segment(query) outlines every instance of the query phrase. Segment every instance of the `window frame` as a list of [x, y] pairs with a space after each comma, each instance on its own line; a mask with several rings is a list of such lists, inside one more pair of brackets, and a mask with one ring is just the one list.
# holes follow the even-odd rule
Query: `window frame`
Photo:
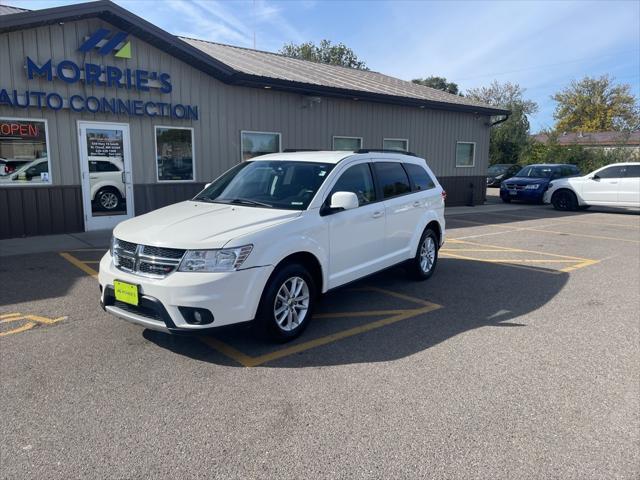
[[362, 165], [366, 165], [370, 173], [373, 186], [374, 198], [373, 200], [365, 204], [359, 205], [358, 208], [364, 207], [378, 202], [383, 199], [380, 197], [374, 169], [371, 161], [367, 160], [362, 162], [356, 163], [349, 165], [342, 171], [338, 175], [336, 179], [328, 190], [327, 195], [322, 204], [322, 208], [330, 207], [330, 202], [333, 190], [344, 175], [352, 168]]
[[49, 136], [48, 120], [45, 118], [30, 118], [10, 117], [0, 116], [0, 121], [35, 121], [44, 122], [45, 128], [45, 140], [47, 151], [47, 157], [49, 178], [48, 182], [37, 183], [31, 184], [27, 182], [23, 183], [0, 183], [0, 188], [9, 187], [7, 188], [32, 187], [40, 188], [43, 187], [49, 187], [54, 185], [52, 169], [51, 151], [51, 146]]
[[[389, 159], [376, 159], [373, 161], [371, 161], [372, 170], [374, 174], [374, 183], [377, 190], [376, 195], [379, 200], [383, 202], [388, 201], [408, 195], [414, 194], [420, 191], [413, 191], [412, 182], [410, 177], [402, 162]], [[383, 184], [380, 178], [377, 170], [376, 165], [382, 163], [392, 163], [399, 164], [402, 169], [406, 175], [409, 187], [409, 191], [404, 193], [395, 195], [391, 197], [385, 198], [384, 193], [384, 189]]]
[[[627, 166], [625, 165], [607, 165], [594, 174], [598, 176], [598, 178], [607, 179], [620, 179], [627, 178]], [[601, 173], [607, 170], [612, 169], [614, 169], [617, 168], [621, 169], [621, 174], [620, 176], [616, 176], [606, 177], [601, 176]]]
[[[403, 162], [402, 165], [409, 178], [410, 184], [412, 189], [412, 193], [423, 192], [427, 192], [436, 188], [436, 184], [434, 180], [428, 170], [421, 166], [417, 164], [408, 162]], [[414, 181], [414, 179], [409, 171], [408, 165], [412, 165], [424, 171], [433, 186], [429, 188], [424, 190], [416, 189], [417, 185]]]
[[[156, 174], [156, 183], [196, 183], [196, 160], [195, 137], [194, 127], [188, 127], [164, 125], [154, 125], [154, 146], [155, 154], [154, 159]], [[168, 129], [191, 130], [192, 162], [192, 180], [163, 180], [159, 179], [158, 154], [157, 131], [160, 128]]]
[[332, 151], [350, 151], [348, 150], [336, 150], [335, 147], [335, 140], [338, 139], [354, 139], [359, 141], [360, 145], [358, 150], [359, 150], [364, 148], [363, 137], [351, 136], [337, 135], [333, 135], [332, 138]]
[[402, 141], [406, 143], [406, 148], [403, 150], [398, 150], [388, 149], [390, 150], [402, 152], [409, 152], [409, 139], [407, 138], [383, 138], [383, 143], [382, 145], [383, 149], [386, 149], [384, 143], [387, 141]]
[[[456, 141], [455, 149], [454, 153], [455, 161], [455, 167], [458, 168], [471, 168], [475, 167], [476, 149], [476, 142], [464, 141]], [[457, 148], [458, 144], [469, 144], [473, 145], [472, 165], [458, 165]]]
[[[240, 146], [239, 144], [240, 151], [240, 162], [244, 162], [252, 159], [244, 160], [243, 155], [243, 147], [242, 143], [243, 135], [247, 133], [263, 134], [272, 135], [278, 135], [278, 152], [270, 152], [273, 153], [280, 153], [283, 151], [282, 140], [282, 134], [279, 132], [260, 131], [248, 130], [240, 130]], [[251, 158], [256, 158], [255, 156]]]

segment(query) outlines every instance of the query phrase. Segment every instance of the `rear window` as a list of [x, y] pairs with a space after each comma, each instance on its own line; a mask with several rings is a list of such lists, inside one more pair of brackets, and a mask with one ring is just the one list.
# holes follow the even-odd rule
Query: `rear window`
[[406, 170], [409, 175], [411, 182], [413, 191], [421, 191], [430, 189], [435, 188], [435, 184], [433, 180], [424, 168], [418, 165], [409, 163], [405, 163], [404, 166]]
[[411, 192], [410, 182], [404, 169], [400, 163], [390, 162], [376, 162], [374, 165], [378, 180], [380, 183], [383, 193], [383, 198], [385, 199]]
[[626, 171], [626, 177], [636, 178], [640, 177], [640, 165], [628, 165]]

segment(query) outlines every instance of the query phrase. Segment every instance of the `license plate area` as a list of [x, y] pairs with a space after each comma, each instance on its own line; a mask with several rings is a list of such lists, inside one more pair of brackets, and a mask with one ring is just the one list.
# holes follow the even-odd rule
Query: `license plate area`
[[139, 290], [138, 285], [132, 284], [118, 280], [114, 280], [114, 290], [115, 300], [132, 305], [137, 306], [139, 305]]
[[518, 192], [515, 190], [509, 190], [509, 194], [514, 196], [517, 195]]

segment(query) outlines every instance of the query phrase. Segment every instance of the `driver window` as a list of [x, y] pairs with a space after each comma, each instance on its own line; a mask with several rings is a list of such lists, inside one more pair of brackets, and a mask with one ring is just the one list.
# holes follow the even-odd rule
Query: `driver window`
[[368, 164], [364, 163], [350, 167], [347, 171], [343, 173], [334, 186], [328, 198], [329, 203], [332, 194], [339, 191], [348, 192], [352, 192], [356, 194], [358, 198], [360, 207], [371, 202], [375, 201], [375, 191], [371, 171]]
[[625, 167], [623, 166], [612, 166], [601, 171], [597, 173], [598, 177], [603, 178], [620, 178], [625, 176], [625, 171], [624, 173]]

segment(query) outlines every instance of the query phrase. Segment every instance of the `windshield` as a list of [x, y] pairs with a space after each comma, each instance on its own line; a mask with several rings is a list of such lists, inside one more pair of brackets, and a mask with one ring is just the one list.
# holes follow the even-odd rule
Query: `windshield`
[[552, 174], [554, 171], [553, 167], [543, 166], [527, 166], [518, 172], [516, 176], [519, 177], [542, 178], [551, 178]]
[[488, 173], [492, 175], [497, 175], [506, 173], [508, 169], [508, 167], [504, 165], [493, 165], [488, 168]]
[[334, 165], [329, 163], [320, 163], [300, 161], [253, 161], [240, 163], [217, 179], [207, 188], [192, 200], [207, 202], [245, 205], [255, 207], [297, 210], [305, 210]]

